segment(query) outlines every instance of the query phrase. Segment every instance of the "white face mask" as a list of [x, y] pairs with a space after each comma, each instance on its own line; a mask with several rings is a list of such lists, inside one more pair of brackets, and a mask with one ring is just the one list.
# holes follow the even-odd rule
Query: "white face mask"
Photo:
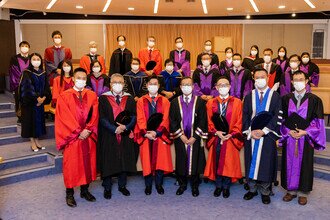
[[202, 60], [202, 63], [204, 67], [206, 67], [210, 66], [210, 61], [208, 60]]
[[226, 57], [227, 59], [231, 59], [232, 57], [232, 53], [226, 53]]
[[261, 89], [265, 87], [267, 83], [266, 79], [256, 79], [255, 82], [255, 86], [259, 89]]
[[155, 43], [154, 41], [148, 41], [148, 46], [150, 47], [154, 47]]
[[205, 47], [206, 52], [207, 51], [211, 51], [212, 47], [213, 46], [207, 45]]
[[90, 47], [90, 51], [93, 55], [94, 54], [97, 52], [97, 48], [93, 47], [91, 49]]
[[41, 61], [39, 60], [32, 60], [31, 63], [33, 67], [37, 68], [41, 65]]
[[241, 66], [241, 61], [239, 60], [234, 60], [233, 63], [233, 65], [237, 68]]
[[305, 65], [306, 64], [309, 62], [309, 58], [308, 57], [304, 57], [303, 59], [302, 57], [302, 61]]
[[265, 63], [270, 63], [271, 61], [271, 56], [270, 56], [267, 55], [263, 57]]
[[100, 67], [93, 67], [92, 69], [94, 73], [99, 73], [101, 69]]
[[165, 66], [166, 71], [171, 72], [173, 71], [174, 67], [173, 65], [166, 65], [166, 68]]
[[61, 38], [55, 38], [54, 40], [55, 44], [61, 44]]
[[298, 67], [298, 62], [290, 62], [290, 68], [293, 69], [297, 69]]
[[190, 95], [192, 92], [192, 86], [182, 86], [181, 89], [183, 94], [186, 95]]
[[277, 54], [281, 57], [284, 57], [285, 56], [285, 52], [280, 52]]
[[135, 71], [139, 70], [139, 65], [132, 64], [131, 67], [132, 70]]
[[296, 91], [299, 92], [303, 90], [303, 88], [304, 90], [306, 86], [305, 82], [294, 82], [293, 84]]
[[148, 88], [149, 93], [152, 95], [156, 94], [158, 91], [158, 86], [156, 85], [149, 85]]
[[63, 70], [65, 73], [69, 73], [71, 70], [71, 66], [63, 66]]
[[230, 88], [228, 87], [222, 87], [218, 89], [220, 95], [224, 97], [228, 95]]
[[118, 45], [122, 47], [123, 46], [125, 45], [125, 41], [120, 41], [119, 40]]
[[121, 93], [123, 89], [123, 85], [120, 83], [114, 83], [113, 85], [112, 83], [112, 87], [113, 91], [117, 94], [120, 94]]
[[183, 45], [183, 43], [181, 42], [177, 43], [176, 42], [176, 46], [178, 49], [182, 49]]
[[250, 52], [252, 56], [256, 56], [258, 52], [259, 51], [254, 50], [250, 50], [252, 51]]
[[29, 48], [24, 46], [25, 47], [21, 47], [20, 49], [23, 54], [28, 53], [29, 52]]
[[82, 89], [86, 86], [86, 80], [76, 79], [75, 82], [75, 86], [76, 88], [81, 90]]

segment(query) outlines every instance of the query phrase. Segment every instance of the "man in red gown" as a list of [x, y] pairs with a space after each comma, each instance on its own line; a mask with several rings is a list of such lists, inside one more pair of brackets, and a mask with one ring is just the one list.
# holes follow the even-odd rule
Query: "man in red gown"
[[[150, 76], [153, 74], [159, 75], [162, 70], [162, 58], [161, 54], [159, 50], [155, 48], [155, 37], [151, 36], [150, 35], [147, 39], [147, 47], [140, 50], [138, 54], [138, 56], [141, 62], [140, 69]], [[155, 61], [156, 63], [156, 65], [152, 70], [146, 69], [147, 63], [150, 61]]]
[[74, 197], [74, 187], [80, 186], [81, 191], [80, 196], [88, 201], [92, 202], [96, 201], [95, 197], [88, 191], [89, 184], [96, 179], [96, 147], [98, 120], [98, 100], [96, 94], [92, 91], [84, 88], [86, 84], [87, 74], [83, 68], [77, 68], [74, 72], [73, 79], [75, 84], [73, 88], [67, 90], [60, 95], [57, 101], [55, 120], [55, 133], [56, 145], [58, 150], [63, 150], [63, 172], [64, 182], [66, 189], [66, 201], [68, 206], [75, 207], [76, 203]]

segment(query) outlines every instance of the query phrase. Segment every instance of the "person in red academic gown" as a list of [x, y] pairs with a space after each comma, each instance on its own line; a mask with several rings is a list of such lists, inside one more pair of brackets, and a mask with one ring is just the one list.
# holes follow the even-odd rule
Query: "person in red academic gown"
[[64, 182], [66, 189], [66, 201], [68, 206], [73, 207], [77, 206], [74, 197], [74, 187], [80, 186], [81, 191], [80, 196], [88, 201], [92, 202], [96, 201], [95, 197], [88, 191], [89, 184], [96, 179], [97, 172], [96, 169], [96, 147], [98, 120], [98, 99], [96, 95], [93, 91], [84, 88], [86, 84], [87, 74], [86, 70], [82, 68], [75, 69], [73, 79], [75, 84], [73, 88], [65, 91], [59, 97], [57, 101], [55, 120], [55, 137], [57, 150], [63, 150], [63, 172]]
[[[171, 142], [169, 139], [169, 113], [170, 103], [166, 98], [158, 94], [159, 83], [156, 75], [152, 75], [147, 83], [148, 93], [137, 100], [137, 124], [135, 128], [135, 140], [140, 146], [140, 154], [142, 165], [143, 175], [145, 178], [145, 194], [150, 196], [152, 189], [153, 174], [155, 176], [155, 180], [157, 192], [160, 194], [164, 194], [163, 183], [163, 177], [164, 173], [171, 173], [173, 170], [170, 146]], [[148, 120], [156, 114], [154, 113], [162, 113], [163, 117], [159, 126], [154, 130], [147, 130]], [[155, 123], [160, 122], [160, 120], [154, 120]]]
[[45, 49], [44, 57], [45, 63], [45, 67], [48, 78], [51, 86], [53, 85], [53, 80], [56, 76], [60, 74], [59, 66], [60, 62], [64, 60], [64, 59], [71, 60], [72, 58], [72, 53], [70, 49], [65, 47], [61, 44], [62, 40], [62, 33], [57, 30], [52, 33], [52, 37], [54, 44], [54, 45], [49, 47]]
[[[140, 67], [141, 71], [143, 71], [149, 76], [153, 74], [153, 73], [157, 75], [162, 71], [162, 58], [161, 54], [159, 50], [155, 48], [155, 37], [151, 36], [150, 35], [147, 39], [147, 47], [140, 50], [138, 54], [138, 58], [140, 59], [141, 63]], [[146, 66], [149, 61], [155, 61], [156, 63], [156, 65], [153, 70], [146, 70]]]
[[98, 60], [102, 67], [102, 74], [105, 74], [106, 72], [105, 60], [103, 56], [98, 54], [97, 53], [97, 44], [95, 41], [91, 41], [89, 44], [89, 53], [81, 57], [80, 62], [80, 67], [84, 68], [87, 72], [88, 74], [91, 72], [90, 65], [92, 61]]
[[[216, 86], [220, 95], [208, 101], [206, 106], [207, 110], [209, 139], [207, 145], [209, 151], [208, 158], [204, 174], [205, 177], [216, 181], [216, 188], [214, 192], [214, 197], [219, 197], [223, 190], [223, 197], [227, 199], [230, 195], [230, 184], [243, 177], [242, 176], [240, 161], [240, 155], [239, 151], [243, 148], [242, 133], [242, 104], [241, 100], [229, 95], [230, 85], [229, 79], [223, 76], [218, 79]], [[221, 115], [226, 118], [226, 119], [229, 124], [229, 132], [225, 133], [226, 131], [217, 130], [212, 118], [215, 113]]]

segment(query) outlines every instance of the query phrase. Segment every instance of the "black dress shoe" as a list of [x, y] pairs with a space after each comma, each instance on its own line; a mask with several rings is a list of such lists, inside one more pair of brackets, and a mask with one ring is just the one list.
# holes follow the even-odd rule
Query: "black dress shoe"
[[217, 197], [219, 197], [220, 196], [223, 189], [221, 188], [219, 188], [217, 187], [214, 192], [214, 196]]
[[112, 195], [111, 190], [104, 190], [104, 198], [108, 200], [111, 199]]
[[151, 195], [152, 191], [152, 187], [151, 186], [147, 186], [145, 189], [145, 194], [147, 195]]
[[158, 194], [163, 195], [164, 194], [164, 190], [162, 186], [160, 185], [158, 186], [156, 186], [156, 191], [157, 189]]
[[129, 189], [128, 191], [126, 187], [120, 187], [118, 188], [119, 192], [120, 192], [125, 196], [130, 196], [130, 194]]
[[199, 189], [197, 187], [193, 187], [195, 188], [192, 188], [192, 196], [194, 197], [198, 197], [199, 195]]
[[76, 207], [77, 205], [73, 195], [67, 195], [66, 198], [66, 202], [69, 207]]
[[230, 195], [230, 190], [228, 189], [223, 189], [223, 198], [228, 198]]
[[186, 187], [179, 187], [177, 191], [176, 190], [176, 195], [182, 195], [186, 189]]
[[271, 202], [270, 196], [268, 195], [263, 195], [261, 196], [262, 200], [262, 203], [265, 204], [270, 204]]
[[244, 189], [247, 190], [251, 189], [250, 188], [248, 184], [249, 183], [245, 183], [244, 185]]
[[88, 191], [84, 192], [80, 192], [82, 193], [80, 194], [81, 198], [83, 198], [90, 202], [95, 202], [96, 200], [96, 198]]
[[251, 192], [247, 192], [244, 196], [243, 198], [246, 200], [250, 200], [254, 197], [258, 195], [258, 192], [253, 192], [255, 193]]

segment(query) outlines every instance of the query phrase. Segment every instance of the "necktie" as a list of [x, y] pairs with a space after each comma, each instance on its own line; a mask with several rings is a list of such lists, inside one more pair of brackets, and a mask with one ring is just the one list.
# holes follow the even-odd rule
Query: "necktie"
[[269, 64], [266, 64], [266, 69], [268, 73], [270, 72], [269, 69]]
[[152, 50], [150, 48], [149, 53], [149, 60], [151, 60], [152, 56]]
[[178, 56], [180, 62], [181, 59], [181, 52], [183, 51], [178, 51]]
[[185, 102], [188, 107], [189, 104], [189, 97], [187, 95], [185, 98]]
[[205, 67], [204, 72], [206, 75], [208, 72], [208, 71]]
[[221, 108], [221, 115], [224, 116], [226, 115], [226, 103], [224, 99], [222, 99]]
[[78, 97], [80, 102], [82, 102], [82, 91], [78, 91], [79, 95]]
[[297, 100], [297, 111], [300, 107], [302, 96], [301, 95], [298, 95]]
[[156, 105], [155, 98], [153, 95], [151, 104], [153, 109], [155, 110], [156, 109]]
[[117, 95], [116, 98], [116, 102], [119, 106], [120, 102], [120, 95]]
[[263, 101], [263, 97], [264, 99], [263, 94], [265, 92], [260, 92], [260, 98], [259, 99], [261, 104]]

